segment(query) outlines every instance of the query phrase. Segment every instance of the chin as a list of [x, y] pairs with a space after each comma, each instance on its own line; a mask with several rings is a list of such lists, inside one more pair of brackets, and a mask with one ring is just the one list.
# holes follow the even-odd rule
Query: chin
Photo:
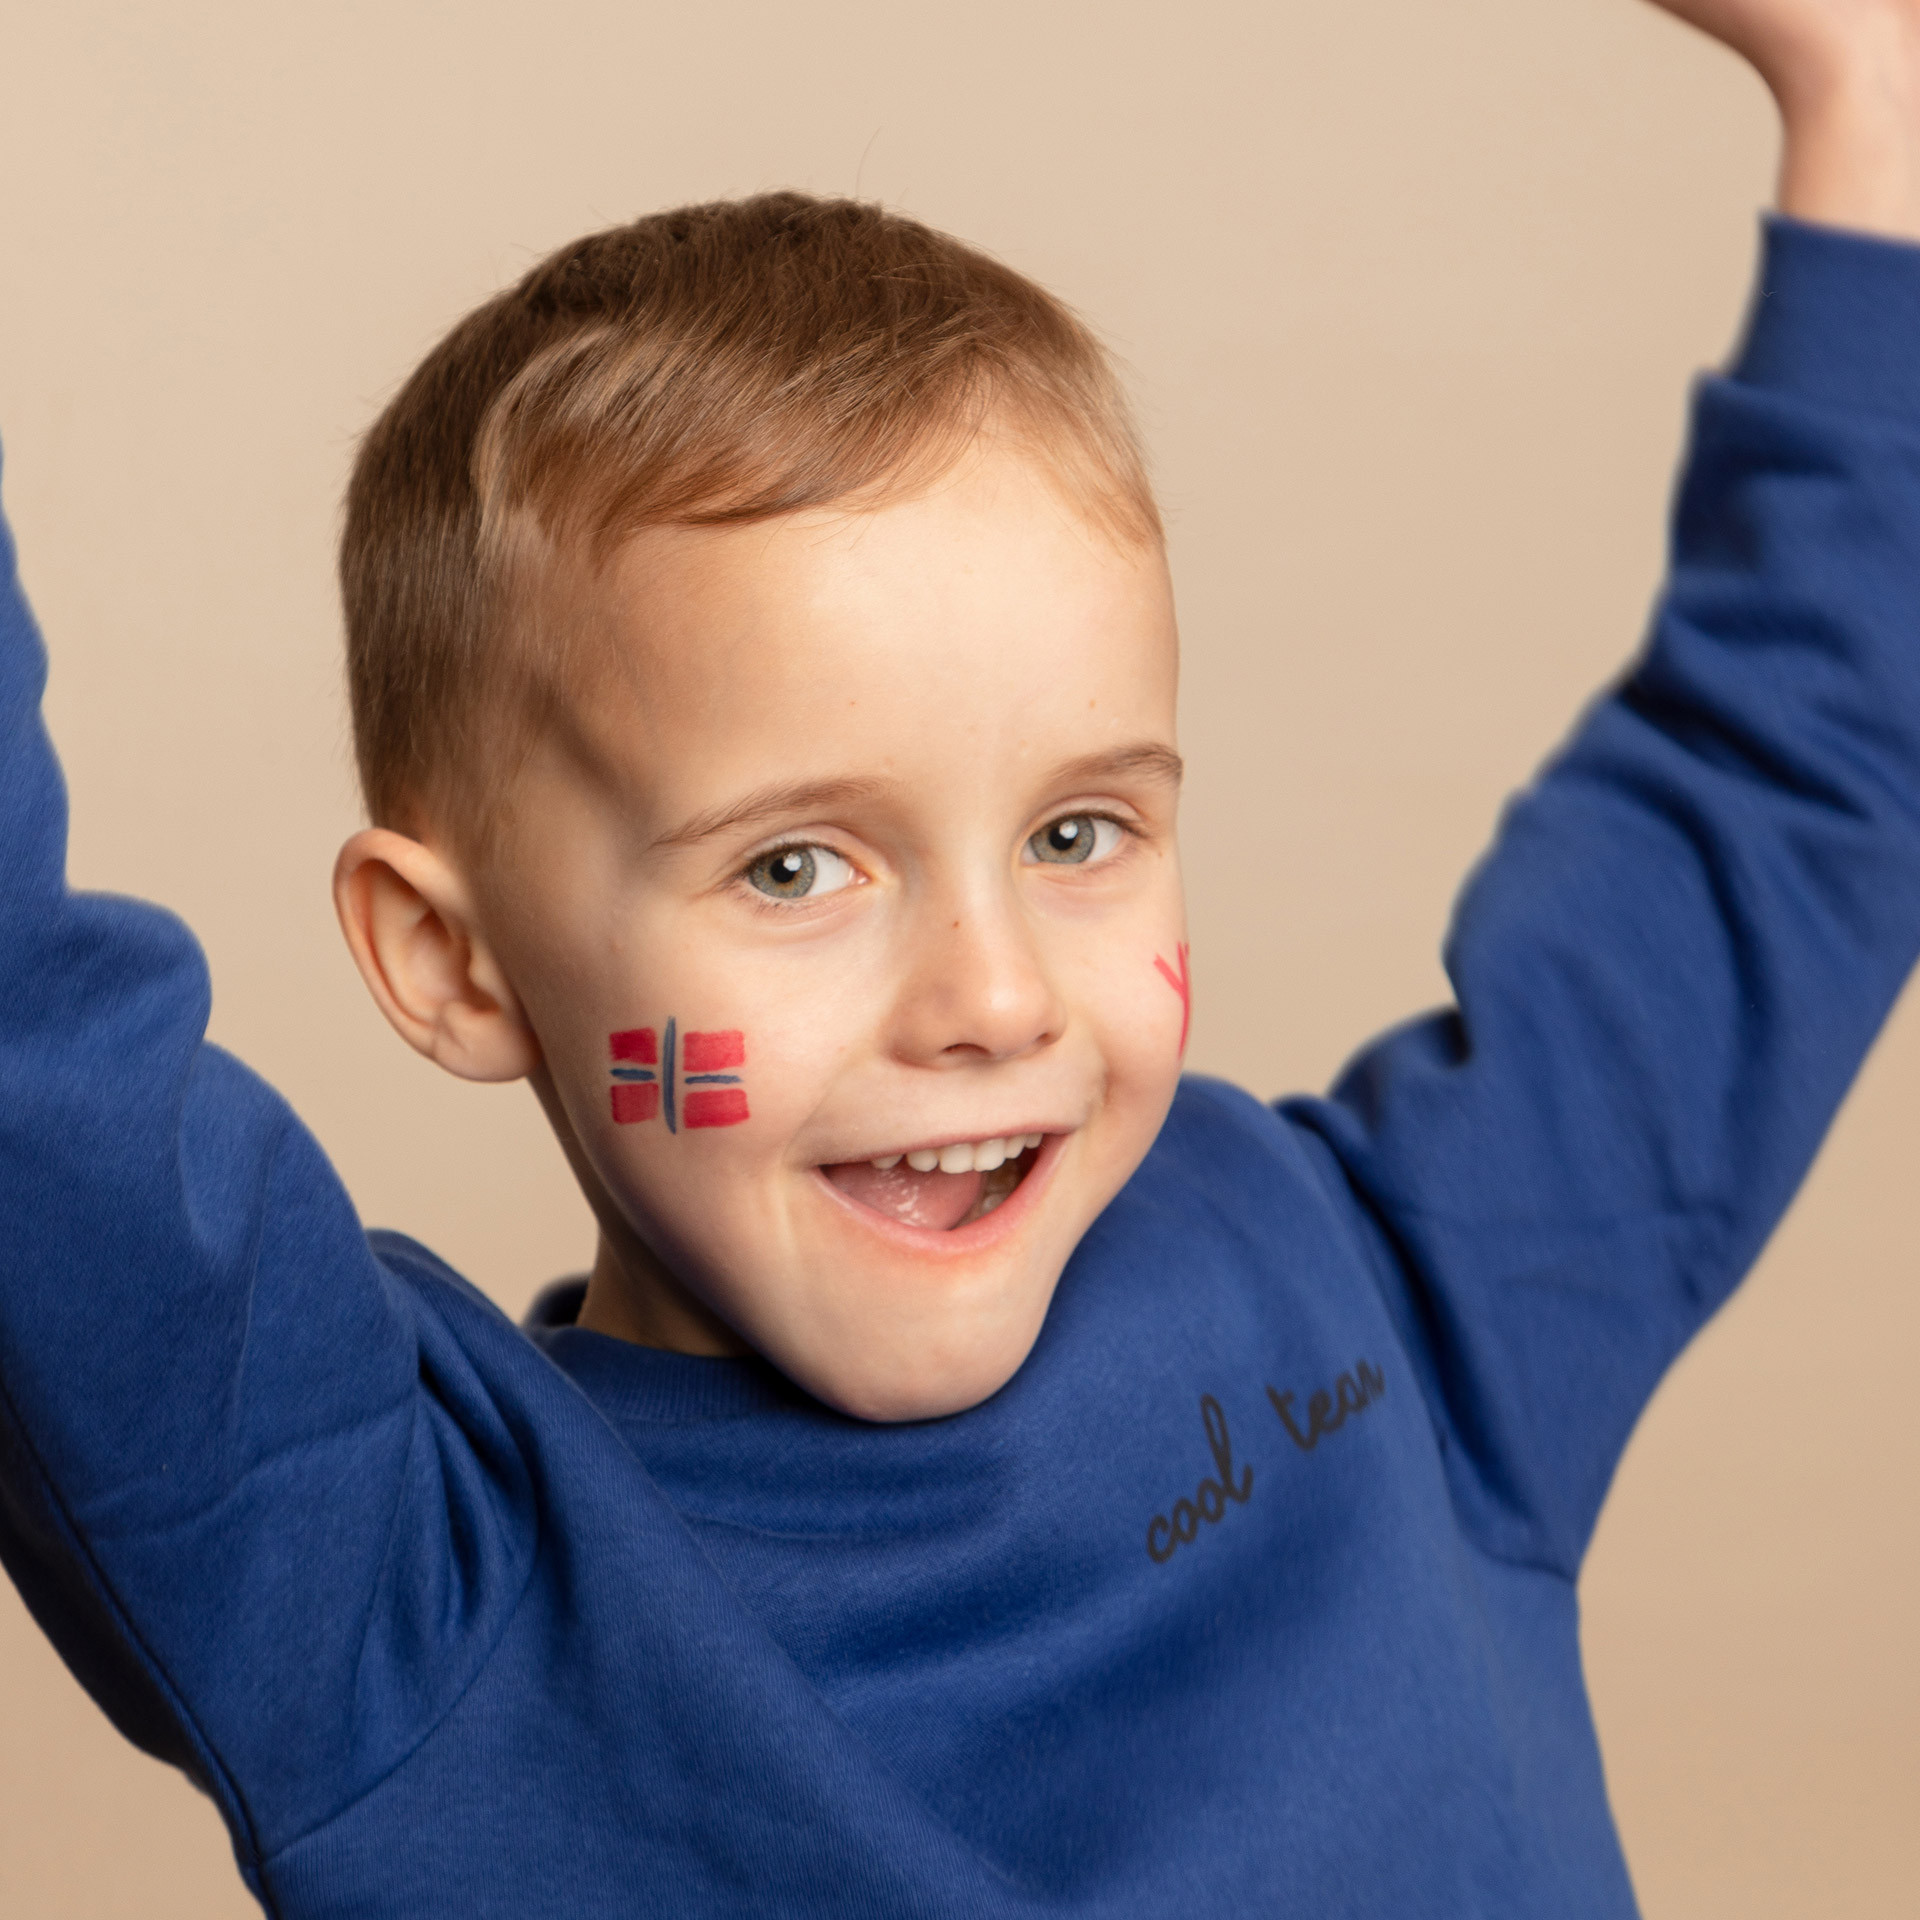
[[925, 1313], [912, 1316], [915, 1325], [875, 1329], [874, 1316], [853, 1314], [846, 1319], [859, 1333], [833, 1344], [833, 1349], [792, 1355], [764, 1349], [770, 1359], [813, 1396], [849, 1417], [876, 1424], [895, 1424], [936, 1419], [966, 1411], [992, 1397], [1016, 1375], [1037, 1339], [1053, 1290], [1049, 1284], [1037, 1304], [976, 1315], [938, 1316], [946, 1325], [929, 1325]]

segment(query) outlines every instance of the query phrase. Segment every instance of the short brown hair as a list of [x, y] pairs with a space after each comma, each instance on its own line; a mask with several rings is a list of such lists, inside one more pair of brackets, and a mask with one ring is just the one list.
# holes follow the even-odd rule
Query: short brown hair
[[457, 325], [421, 364], [365, 437], [350, 481], [341, 556], [352, 716], [363, 795], [376, 823], [415, 827], [430, 817], [462, 841], [475, 837], [475, 799], [496, 771], [503, 722], [558, 671], [528, 658], [513, 553], [530, 545], [595, 566], [644, 526], [736, 523], [867, 496], [939, 473], [989, 419], [1009, 424], [1107, 529], [1128, 540], [1158, 540], [1159, 521], [1118, 380], [1099, 342], [1061, 302], [1010, 268], [924, 225], [871, 204], [785, 192], [664, 212], [566, 245]]

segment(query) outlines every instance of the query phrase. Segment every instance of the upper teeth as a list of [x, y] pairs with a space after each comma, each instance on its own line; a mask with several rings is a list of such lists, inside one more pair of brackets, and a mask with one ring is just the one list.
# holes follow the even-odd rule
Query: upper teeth
[[890, 1170], [904, 1159], [914, 1171], [954, 1173], [993, 1171], [1025, 1150], [1038, 1148], [1045, 1137], [1040, 1132], [1020, 1135], [996, 1137], [974, 1142], [958, 1142], [939, 1149], [924, 1149], [902, 1154], [897, 1153], [873, 1158], [870, 1164], [877, 1170]]

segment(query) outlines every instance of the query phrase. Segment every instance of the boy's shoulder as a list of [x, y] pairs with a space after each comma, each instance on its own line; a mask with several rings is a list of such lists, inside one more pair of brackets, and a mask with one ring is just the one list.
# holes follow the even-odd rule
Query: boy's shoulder
[[585, 1284], [576, 1277], [556, 1280], [540, 1289], [523, 1323], [431, 1249], [402, 1232], [370, 1228], [366, 1236], [369, 1249], [404, 1308], [430, 1393], [464, 1427], [493, 1429], [499, 1437], [529, 1415], [542, 1425], [579, 1403], [578, 1384], [554, 1363], [546, 1335], [574, 1320]]
[[1192, 1230], [1206, 1221], [1253, 1224], [1261, 1238], [1292, 1244], [1296, 1234], [1311, 1223], [1324, 1227], [1352, 1205], [1334, 1159], [1314, 1129], [1300, 1120], [1321, 1103], [1307, 1098], [1268, 1104], [1234, 1083], [1208, 1075], [1189, 1073], [1182, 1076], [1165, 1125], [1142, 1165], [1114, 1205], [1141, 1205], [1181, 1217]]
[[1284, 1111], [1223, 1080], [1191, 1074], [1183, 1076], [1166, 1122], [1141, 1167], [1089, 1230], [1068, 1266], [1039, 1351], [1099, 1333], [1157, 1347], [1156, 1366], [1182, 1353], [1205, 1365], [1230, 1355], [1306, 1351], [1323, 1344], [1350, 1365], [1354, 1341], [1399, 1344], [1388, 1317], [1377, 1254], [1358, 1206], [1324, 1143]]

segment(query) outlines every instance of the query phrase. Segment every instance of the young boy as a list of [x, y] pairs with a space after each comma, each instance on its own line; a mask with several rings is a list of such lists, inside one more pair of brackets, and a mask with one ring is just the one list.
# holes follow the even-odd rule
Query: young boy
[[[661, 216], [569, 247], [453, 332], [374, 427], [354, 476], [343, 559], [355, 725], [372, 826], [341, 854], [340, 917], [371, 991], [405, 1039], [459, 1075], [532, 1080], [601, 1225], [592, 1275], [545, 1298], [528, 1339], [420, 1247], [361, 1229], [318, 1149], [267, 1089], [201, 1038], [208, 987], [192, 940], [154, 910], [65, 891], [63, 796], [37, 712], [43, 657], [10, 574], [0, 602], [0, 1077], [0, 1555], [59, 1650], [122, 1730], [215, 1796], [261, 1903], [279, 1916], [724, 1914], [1631, 1914], [1580, 1679], [1574, 1577], [1618, 1451], [1661, 1371], [1753, 1260], [1920, 946], [1920, 376], [1908, 352], [1919, 295], [1920, 182], [1920, 0], [1689, 0], [1774, 86], [1788, 126], [1783, 199], [1750, 336], [1730, 376], [1702, 387], [1670, 587], [1647, 652], [1513, 811], [1463, 901], [1449, 954], [1459, 1005], [1376, 1042], [1328, 1098], [1279, 1108], [1178, 1076], [1190, 991], [1174, 845], [1174, 626], [1155, 514], [1112, 379], [1089, 337], [1045, 295], [969, 250], [876, 210], [790, 196]], [[147, 1101], [105, 1112], [94, 1090], [133, 1062]]]

